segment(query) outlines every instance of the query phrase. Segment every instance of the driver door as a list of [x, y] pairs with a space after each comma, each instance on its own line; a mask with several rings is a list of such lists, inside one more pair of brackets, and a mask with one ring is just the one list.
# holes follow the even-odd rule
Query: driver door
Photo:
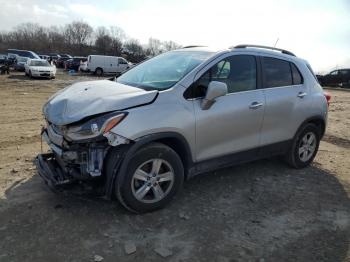
[[[212, 67], [205, 73], [191, 86], [194, 98], [194, 104], [196, 127], [196, 162], [240, 152], [258, 148], [260, 141], [260, 130], [262, 126], [265, 100], [263, 92], [257, 88], [257, 64], [256, 57], [251, 55], [234, 55], [224, 59]], [[227, 95], [217, 98], [214, 104], [207, 110], [201, 109], [201, 98], [204, 97], [206, 90], [210, 81], [219, 81], [224, 83], [228, 86], [228, 91]]]

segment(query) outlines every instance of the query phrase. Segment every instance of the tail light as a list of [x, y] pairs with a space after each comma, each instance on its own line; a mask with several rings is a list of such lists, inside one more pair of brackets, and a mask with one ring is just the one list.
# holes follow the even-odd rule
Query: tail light
[[331, 96], [329, 92], [324, 92], [324, 95], [327, 101], [327, 104], [329, 108], [331, 97]]

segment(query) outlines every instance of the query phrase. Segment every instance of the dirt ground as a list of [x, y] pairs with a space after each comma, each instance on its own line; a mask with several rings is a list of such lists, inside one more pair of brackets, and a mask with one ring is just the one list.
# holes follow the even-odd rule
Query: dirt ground
[[[167, 208], [150, 214], [136, 215], [127, 212], [117, 203], [89, 196], [80, 196], [69, 194], [53, 194], [36, 174], [33, 161], [41, 149], [39, 134], [42, 123], [41, 107], [51, 94], [73, 82], [97, 78], [82, 76], [70, 76], [60, 71], [55, 80], [30, 80], [21, 73], [0, 76], [0, 261], [94, 261], [94, 256], [99, 255], [106, 261], [286, 261], [350, 261], [350, 161], [350, 91], [331, 90], [332, 97], [327, 132], [321, 144], [319, 152], [312, 166], [302, 170], [291, 169], [277, 159], [263, 160], [222, 170], [195, 178], [185, 183], [184, 190]], [[165, 259], [154, 251], [158, 248], [169, 250], [172, 254]], [[136, 246], [136, 253], [127, 255], [124, 249], [127, 244]]]

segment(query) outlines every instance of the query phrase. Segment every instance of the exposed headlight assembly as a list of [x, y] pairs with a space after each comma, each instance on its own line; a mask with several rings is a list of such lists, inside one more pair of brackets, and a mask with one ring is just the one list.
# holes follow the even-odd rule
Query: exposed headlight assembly
[[126, 117], [127, 113], [122, 111], [122, 113], [118, 112], [119, 113], [112, 113], [103, 115], [89, 120], [85, 122], [80, 125], [73, 125], [69, 127], [65, 130], [64, 135], [68, 140], [72, 141], [76, 141], [94, 138], [101, 136], [104, 134], [108, 133], [111, 129], [117, 125]]

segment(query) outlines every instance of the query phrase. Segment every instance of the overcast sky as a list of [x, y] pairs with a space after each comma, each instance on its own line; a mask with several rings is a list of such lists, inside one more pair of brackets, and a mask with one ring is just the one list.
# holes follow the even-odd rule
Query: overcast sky
[[63, 0], [18, 0], [14, 1], [0, 0], [0, 30], [10, 30], [21, 22], [34, 22], [44, 26], [57, 25], [63, 25], [74, 20], [83, 20], [94, 27], [116, 25], [124, 29], [128, 36], [139, 40], [145, 44], [150, 36], [162, 40], [172, 40], [182, 45], [199, 44], [222, 48], [244, 43], [251, 43], [272, 46], [279, 37], [277, 47], [287, 49], [308, 60], [316, 71], [327, 71], [336, 67], [350, 67], [350, 0], [255, 0], [227, 0], [222, 1], [186, 0], [150, 0], [146, 1], [136, 0], [114, 1], [101, 0], [95, 1], [85, 0], [81, 1]]

